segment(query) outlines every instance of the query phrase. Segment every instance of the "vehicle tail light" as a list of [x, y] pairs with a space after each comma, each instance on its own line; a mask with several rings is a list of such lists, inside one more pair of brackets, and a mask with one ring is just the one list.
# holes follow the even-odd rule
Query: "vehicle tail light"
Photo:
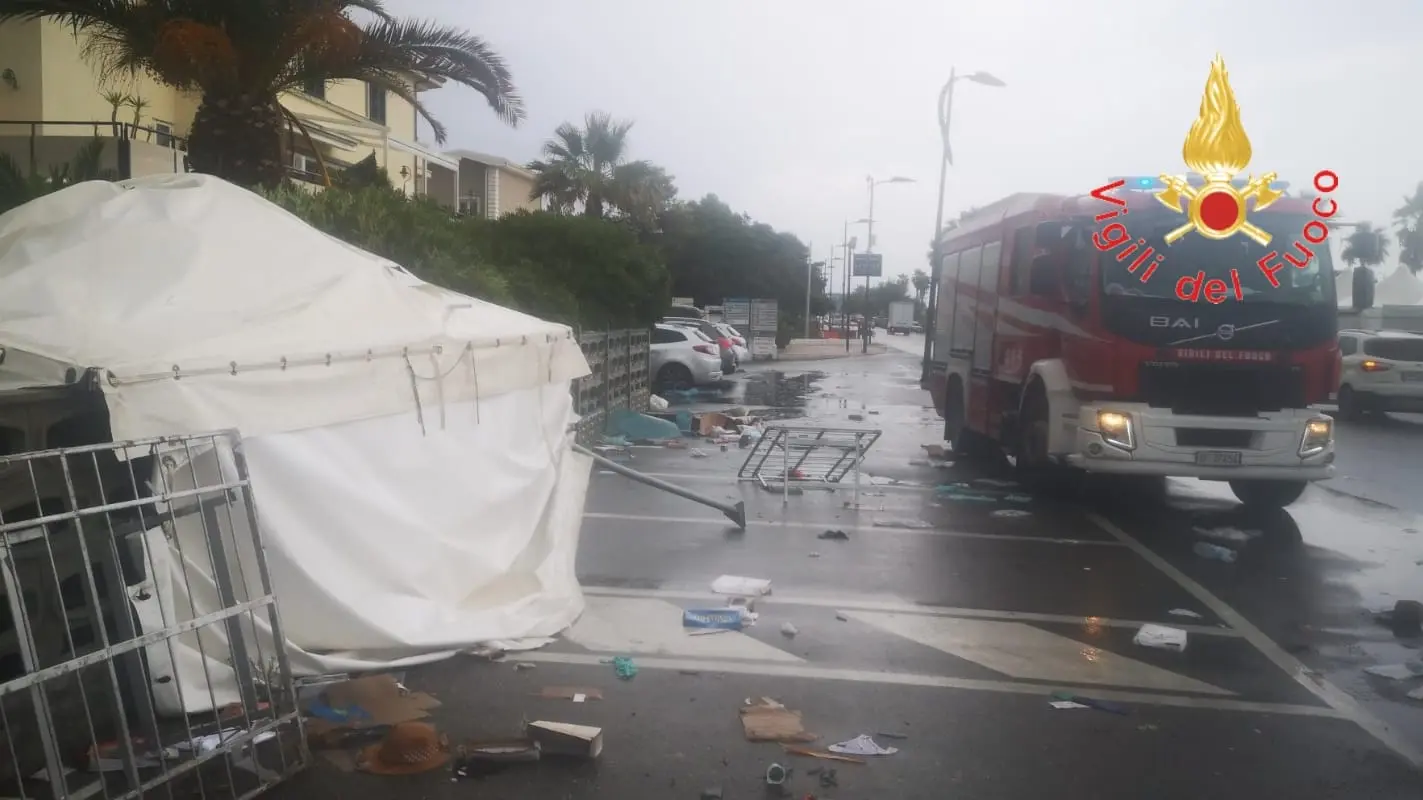
[[696, 351], [708, 355], [717, 355], [717, 352], [713, 349], [711, 345], [705, 344], [697, 344], [692, 348]]
[[1361, 363], [1361, 369], [1366, 372], [1380, 372], [1389, 370], [1392, 366], [1373, 360], [1366, 360]]
[[731, 340], [727, 338], [723, 337], [718, 339], [718, 344], [721, 349], [730, 349], [732, 346]]

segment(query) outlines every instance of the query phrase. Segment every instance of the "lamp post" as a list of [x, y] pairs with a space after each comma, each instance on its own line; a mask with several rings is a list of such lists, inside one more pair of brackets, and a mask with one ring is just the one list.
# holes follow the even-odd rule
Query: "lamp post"
[[[869, 215], [864, 221], [868, 224], [866, 254], [872, 253], [874, 245], [873, 227], [874, 223], [874, 207], [875, 187], [879, 185], [915, 182], [913, 178], [898, 176], [877, 181], [871, 176], [867, 176], [867, 183], [869, 194]], [[869, 307], [869, 294], [870, 277], [867, 273], [865, 277], [865, 298], [866, 330], [862, 331], [862, 353], [868, 353], [869, 337], [872, 333], [873, 327], [872, 322], [868, 315]]]
[[1007, 85], [1002, 80], [986, 72], [977, 72], [958, 75], [952, 67], [950, 76], [940, 91], [937, 106], [942, 148], [934, 238], [932, 248], [931, 281], [926, 306], [925, 335], [925, 345], [921, 368], [921, 386], [927, 385], [937, 312], [937, 291], [941, 275], [940, 238], [942, 231], [947, 168], [952, 162], [950, 139], [950, 123], [954, 84], [960, 80], [968, 80], [982, 85], [1001, 88]]

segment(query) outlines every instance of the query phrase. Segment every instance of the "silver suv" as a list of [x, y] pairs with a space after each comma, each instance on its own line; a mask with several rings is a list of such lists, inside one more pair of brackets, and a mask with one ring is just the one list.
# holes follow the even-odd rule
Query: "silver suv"
[[723, 375], [721, 358], [718, 345], [701, 332], [693, 328], [658, 323], [652, 329], [649, 370], [656, 387], [678, 389], [710, 384], [720, 381]]

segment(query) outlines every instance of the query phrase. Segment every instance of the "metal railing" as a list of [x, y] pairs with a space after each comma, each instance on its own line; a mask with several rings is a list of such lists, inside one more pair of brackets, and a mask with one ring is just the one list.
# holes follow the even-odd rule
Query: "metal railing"
[[25, 512], [0, 515], [0, 776], [7, 796], [116, 799], [147, 796], [249, 798], [296, 772], [309, 761], [285, 650], [276, 606], [238, 434], [223, 432], [30, 452], [0, 458], [0, 481], [31, 487], [33, 501]]
[[579, 342], [592, 371], [588, 376], [575, 380], [572, 387], [575, 409], [581, 416], [578, 432], [578, 440], [587, 445], [601, 434], [609, 411], [616, 408], [644, 411], [649, 407], [650, 387], [649, 373], [650, 335], [649, 329], [626, 329], [594, 332], [586, 331], [579, 334]]

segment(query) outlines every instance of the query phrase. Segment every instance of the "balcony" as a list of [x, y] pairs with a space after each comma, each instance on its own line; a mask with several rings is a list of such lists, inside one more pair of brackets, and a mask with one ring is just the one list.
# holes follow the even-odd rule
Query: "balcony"
[[100, 168], [113, 173], [120, 179], [187, 172], [185, 141], [163, 127], [149, 127], [122, 122], [100, 121], [0, 120], [0, 153], [7, 153], [22, 169], [43, 173], [71, 162], [86, 144], [96, 138], [106, 142], [100, 161]]

